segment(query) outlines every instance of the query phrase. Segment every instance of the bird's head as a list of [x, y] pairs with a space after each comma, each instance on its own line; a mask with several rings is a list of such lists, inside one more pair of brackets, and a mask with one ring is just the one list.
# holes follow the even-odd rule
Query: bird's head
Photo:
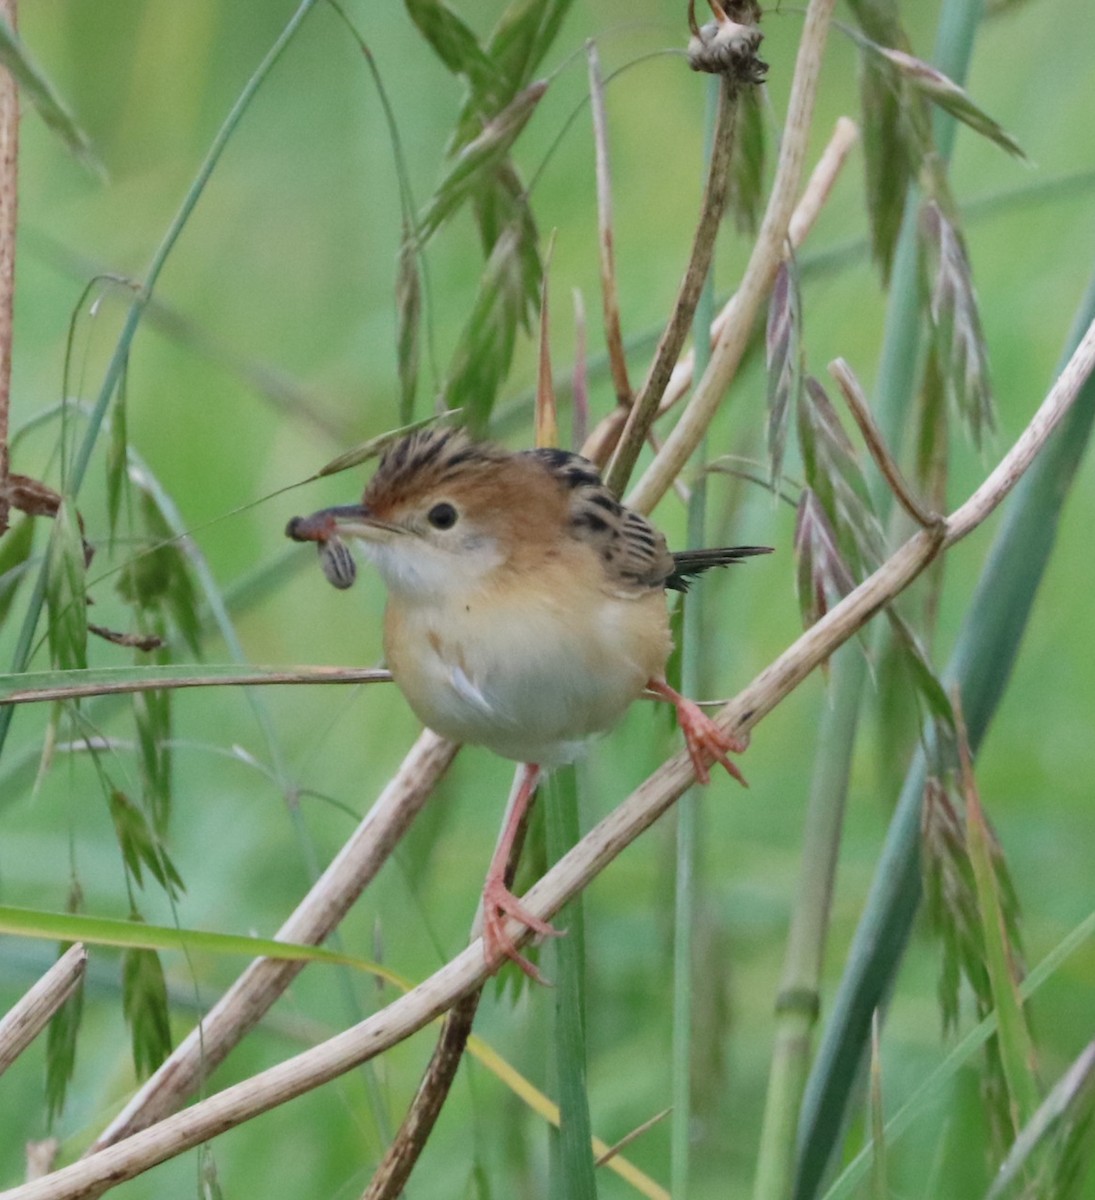
[[432, 599], [479, 588], [497, 570], [516, 567], [563, 522], [565, 501], [546, 472], [524, 457], [486, 443], [473, 443], [461, 430], [428, 429], [409, 435], [386, 451], [359, 504], [334, 507], [291, 520], [285, 533], [294, 540], [318, 542], [322, 550], [329, 541], [353, 537], [381, 574], [390, 592], [411, 599]]

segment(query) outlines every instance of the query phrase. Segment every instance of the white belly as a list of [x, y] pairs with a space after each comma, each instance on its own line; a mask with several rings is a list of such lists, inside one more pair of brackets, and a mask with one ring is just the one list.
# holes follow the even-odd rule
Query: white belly
[[549, 600], [534, 606], [516, 604], [509, 613], [499, 611], [496, 603], [481, 611], [475, 604], [451, 607], [415, 606], [388, 613], [386, 646], [393, 676], [419, 718], [438, 733], [458, 741], [483, 745], [508, 759], [550, 765], [574, 760], [587, 738], [614, 726], [651, 676], [661, 674], [669, 647], [664, 597], [658, 592], [634, 600], [603, 596], [581, 614], [580, 622]]

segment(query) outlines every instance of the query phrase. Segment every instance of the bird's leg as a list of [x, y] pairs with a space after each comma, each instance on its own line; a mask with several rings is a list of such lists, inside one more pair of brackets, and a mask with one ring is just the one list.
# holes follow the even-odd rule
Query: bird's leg
[[512, 960], [531, 978], [541, 983], [546, 982], [532, 963], [520, 953], [506, 929], [506, 918], [511, 916], [542, 936], [560, 936], [562, 932], [530, 912], [507, 887], [505, 877], [507, 863], [520, 827], [529, 806], [540, 776], [540, 767], [535, 764], [524, 764], [522, 778], [504, 829], [488, 870], [483, 891], [483, 934], [485, 959], [491, 969], [497, 969], [505, 958]]
[[652, 679], [647, 684], [647, 690], [673, 703], [677, 710], [678, 722], [683, 733], [698, 781], [706, 786], [710, 781], [708, 763], [719, 763], [744, 786], [749, 786], [736, 766], [727, 756], [729, 752], [742, 753], [748, 743], [725, 732], [693, 701], [680, 694], [664, 680]]

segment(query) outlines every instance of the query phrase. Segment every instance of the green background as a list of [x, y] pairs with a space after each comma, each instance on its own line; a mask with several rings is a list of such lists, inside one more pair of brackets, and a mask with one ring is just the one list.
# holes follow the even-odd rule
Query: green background
[[[156, 296], [188, 323], [170, 335], [150, 317], [136, 340], [129, 378], [129, 437], [172, 497], [222, 588], [287, 554], [281, 530], [291, 514], [354, 499], [368, 472], [355, 471], [255, 504], [356, 442], [398, 424], [393, 293], [400, 218], [391, 143], [365, 62], [337, 18], [321, 4], [309, 17], [239, 127], [164, 272]], [[99, 269], [140, 278], [227, 109], [294, 9], [287, 3], [36, 0], [21, 7], [20, 34], [75, 112], [109, 174], [100, 182], [71, 159], [31, 110], [22, 121], [13, 429], [60, 401], [65, 342], [82, 285]], [[958, 437], [950, 497], [961, 500], [1024, 426], [1045, 390], [1095, 259], [1095, 143], [1091, 138], [1095, 9], [1080, 0], [1043, 0], [983, 25], [968, 90], [1027, 150], [1026, 166], [964, 129], [959, 134], [952, 182], [963, 205], [1078, 176], [1025, 202], [970, 207], [966, 225], [999, 407], [999, 433], [982, 455]], [[288, 796], [243, 759], [271, 753], [242, 695], [229, 689], [179, 694], [172, 856], [188, 885], [176, 917], [185, 926], [272, 935], [308, 885], [311, 866], [293, 829], [297, 805], [315, 862], [324, 866], [353, 827], [351, 816], [309, 791], [364, 813], [417, 733], [412, 716], [394, 690], [317, 688], [262, 693], [296, 794]], [[750, 791], [718, 778], [702, 802], [703, 915], [698, 930], [695, 1196], [746, 1196], [762, 1109], [776, 993], [824, 679], [810, 679], [757, 730], [744, 763]], [[1095, 825], [1093, 472], [1079, 475], [1011, 688], [977, 763], [981, 793], [1008, 855], [1022, 902], [1027, 960], [1035, 963], [1092, 909]], [[594, 1130], [611, 1143], [668, 1103], [672, 818], [627, 851], [586, 893], [590, 1094]], [[592, 145], [586, 109], [562, 132], [587, 92], [582, 41], [596, 34], [606, 72], [684, 40], [683, 6], [636, 0], [576, 4], [546, 65], [553, 83], [517, 149], [542, 232], [557, 230], [551, 274], [554, 361], [567, 367], [573, 347], [572, 288], [583, 291], [593, 357], [601, 353]], [[676, 289], [699, 199], [705, 88], [676, 55], [642, 60], [608, 87], [619, 284], [627, 337], [654, 332]], [[343, 945], [418, 979], [458, 950], [467, 934], [511, 775], [509, 763], [465, 750], [400, 851], [343, 925]], [[85, 758], [59, 753], [34, 787], [47, 710], [19, 710], [0, 768], [0, 903], [62, 908], [74, 863], [89, 913], [128, 913], [120, 859], [99, 785]], [[220, 1177], [228, 1196], [356, 1196], [383, 1147], [361, 1072], [219, 1138]], [[709, 696], [731, 695], [797, 635], [791, 509], [749, 492], [729, 519], [731, 486], [712, 484], [712, 538], [774, 544], [777, 555], [708, 581]], [[547, 1142], [541, 1123], [474, 1065], [460, 1080], [408, 1194], [435, 1197], [471, 1195], [477, 1156], [496, 1195], [543, 1195]], [[251, 662], [373, 664], [380, 658], [381, 585], [367, 570], [350, 593], [334, 592], [303, 547], [275, 590], [238, 619]], [[806, 276], [804, 329], [810, 371], [842, 354], [870, 385], [880, 343], [884, 298], [865, 252], [861, 156], [855, 152], [801, 259], [846, 246], [834, 269]], [[398, 4], [351, 6], [392, 97], [417, 201], [430, 196], [461, 95]], [[56, 1128], [73, 1156], [134, 1086], [112, 951], [93, 950], [89, 999], [70, 1101]], [[366, 1010], [385, 1001], [372, 986], [313, 966], [212, 1081], [215, 1088], [275, 1062], [354, 1019], [345, 990]], [[828, 959], [829, 978], [837, 979], [889, 816], [892, 771], [866, 738], [856, 759]], [[945, 1053], [935, 993], [938, 949], [920, 930], [901, 974], [883, 1042], [886, 1096], [896, 1104]], [[587, 826], [622, 798], [674, 745], [670, 723], [651, 705], [637, 705], [617, 731], [593, 747], [584, 771]], [[1089, 946], [1066, 963], [1032, 1006], [1046, 1079], [1056, 1079], [1094, 1033], [1095, 955]], [[429, 337], [442, 375], [482, 269], [471, 220], [461, 217], [429, 249]], [[488, 995], [476, 1030], [550, 1092], [550, 992]], [[23, 1142], [44, 1135], [43, 1046], [35, 1046], [0, 1082], [0, 1183], [21, 1178]], [[92, 403], [126, 309], [124, 289], [112, 289], [76, 322], [70, 399]], [[739, 376], [710, 448], [761, 455], [765, 382], [757, 360]], [[950, 554], [934, 659], [944, 663], [994, 530], [995, 520]], [[809, 156], [812, 164], [839, 114], [856, 114], [856, 49], [832, 31]], [[206, 1006], [233, 977], [234, 961], [165, 955], [179, 1034], [189, 1027], [196, 988]], [[375, 1068], [392, 1124], [408, 1104], [431, 1041], [425, 1033], [387, 1054]], [[802, 17], [787, 6], [765, 19], [773, 123], [782, 113]], [[500, 436], [527, 446], [536, 349], [526, 338], [502, 398]], [[890, 1158], [895, 1193], [919, 1196], [943, 1120], [926, 1119]], [[51, 945], [0, 940], [0, 1007], [14, 1000], [53, 958]], [[193, 1186], [195, 1158], [187, 1155], [118, 1190], [125, 1197], [176, 1195]], [[17, 442], [12, 469], [57, 482], [54, 424]], [[101, 454], [79, 501], [93, 543], [107, 540]], [[666, 1124], [627, 1151], [654, 1178], [668, 1181]], [[107, 577], [91, 586], [93, 621], [125, 629], [130, 619]], [[749, 242], [727, 227], [715, 272], [720, 296], [739, 273]], [[904, 5], [916, 52], [929, 55], [936, 5]], [[947, 1194], [964, 1195], [961, 1170], [983, 1171], [975, 1140], [948, 1159]], [[656, 514], [672, 541], [683, 541], [684, 511], [671, 495]], [[244, 377], [259, 366], [293, 391], [283, 405]], [[470, 0], [459, 11], [483, 33], [504, 6]], [[152, 886], [140, 900], [148, 921], [176, 919]], [[93, 642], [92, 665], [123, 664], [129, 652]], [[608, 411], [611, 387], [601, 372], [590, 388], [594, 414]], [[101, 731], [131, 738], [127, 718], [105, 714]], [[418, 407], [427, 412], [439, 380], [427, 367]], [[123, 747], [112, 762], [123, 781], [135, 771]], [[91, 580], [125, 555], [98, 555]], [[12, 624], [0, 636], [0, 658], [11, 660]], [[631, 1194], [604, 1174], [603, 1196]], [[973, 1093], [960, 1118], [978, 1128]], [[633, 378], [645, 368], [646, 350], [631, 355]], [[228, 657], [215, 639], [208, 660]]]

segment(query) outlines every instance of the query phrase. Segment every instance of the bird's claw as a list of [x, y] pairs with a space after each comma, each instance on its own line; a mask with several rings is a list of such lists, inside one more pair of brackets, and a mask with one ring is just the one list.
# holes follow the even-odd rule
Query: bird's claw
[[738, 738], [724, 731], [693, 702], [681, 696], [676, 702], [678, 719], [698, 781], [706, 786], [710, 781], [709, 763], [720, 763], [731, 776], [744, 786], [749, 785], [735, 764], [727, 757], [729, 753], [741, 753], [747, 748], [748, 738]]
[[525, 974], [538, 983], [545, 984], [549, 983], [531, 962], [521, 954], [506, 928], [507, 917], [511, 917], [525, 925], [537, 935], [557, 938], [565, 933], [529, 911], [497, 876], [489, 876], [486, 882], [483, 894], [483, 925], [484, 957], [489, 968], [493, 971], [498, 969], [506, 959], [513, 961]]

